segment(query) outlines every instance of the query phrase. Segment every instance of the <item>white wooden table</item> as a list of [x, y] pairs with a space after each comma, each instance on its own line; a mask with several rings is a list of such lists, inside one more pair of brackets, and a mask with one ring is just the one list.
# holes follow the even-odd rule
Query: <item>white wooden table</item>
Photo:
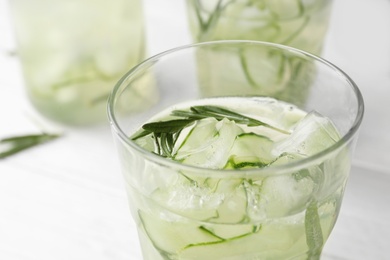
[[[26, 98], [18, 62], [15, 56], [8, 55], [14, 46], [10, 31], [5, 0], [0, 1], [0, 139], [9, 135], [37, 132], [42, 128], [52, 131], [60, 130], [66, 135], [57, 140], [0, 161], [0, 260], [44, 260], [81, 259], [108, 260], [141, 259], [135, 227], [130, 216], [119, 166], [108, 125], [90, 128], [72, 128], [58, 127], [40, 117], [31, 107]], [[366, 112], [357, 146], [350, 179], [339, 219], [325, 249], [324, 259], [377, 260], [390, 259], [386, 252], [390, 247], [390, 0], [336, 0], [330, 29], [323, 56], [341, 68], [353, 78], [362, 91], [366, 104]], [[184, 0], [144, 0], [147, 19], [149, 55], [189, 42], [184, 6]]]

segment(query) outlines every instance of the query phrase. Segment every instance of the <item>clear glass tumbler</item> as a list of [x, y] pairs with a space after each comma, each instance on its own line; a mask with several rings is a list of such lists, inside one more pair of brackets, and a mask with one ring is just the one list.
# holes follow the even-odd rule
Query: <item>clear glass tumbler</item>
[[321, 51], [328, 27], [331, 14], [332, 0], [187, 0], [187, 7], [190, 27], [194, 41], [197, 42], [221, 40], [251, 40], [272, 42], [287, 45], [319, 55]]
[[141, 0], [114, 0], [110, 1], [98, 0], [13, 0], [9, 3], [12, 16], [17, 44], [17, 52], [20, 59], [29, 98], [36, 109], [45, 116], [56, 121], [72, 125], [87, 125], [102, 122], [107, 119], [105, 109], [108, 96], [115, 84], [125, 72], [144, 58], [144, 20]]
[[[342, 71], [331, 63], [309, 53], [285, 46], [271, 43], [247, 41], [216, 41], [179, 47], [149, 58], [128, 72], [116, 85], [109, 99], [108, 113], [124, 176], [131, 212], [137, 226], [144, 259], [154, 260], [167, 259], [320, 259], [322, 249], [336, 222], [350, 170], [352, 154], [363, 115], [364, 106], [361, 94], [354, 82]], [[265, 116], [269, 112], [270, 120], [286, 119], [295, 131], [286, 141], [271, 140], [252, 132], [245, 135], [249, 138], [234, 151], [244, 150], [246, 162], [234, 161], [238, 156], [229, 156], [224, 167], [204, 166], [213, 163], [212, 153], [220, 154], [234, 149], [224, 143], [227, 139], [222, 130], [211, 136], [203, 133], [209, 129], [206, 124], [197, 124], [205, 127], [190, 131], [191, 137], [181, 142], [203, 146], [203, 150], [193, 151], [203, 164], [192, 164], [170, 158], [146, 149], [151, 143], [146, 142], [143, 148], [133, 135], [151, 119], [161, 123], [155, 115], [171, 107], [181, 108], [188, 102], [214, 102], [229, 108], [232, 97], [243, 101], [224, 117], [216, 119], [217, 124], [233, 125], [243, 118], [236, 113], [244, 113], [248, 110], [252, 116]], [[252, 89], [241, 84], [248, 81], [248, 73], [234, 73], [234, 69], [242, 71], [241, 55], [246, 52], [260, 55], [261, 63], [248, 63], [245, 68], [251, 72], [251, 76], [261, 80], [283, 75], [283, 81], [272, 80], [265, 88]], [[247, 152], [264, 154], [268, 146], [281, 150], [278, 156], [260, 165], [253, 162]], [[283, 57], [297, 67], [288, 74], [278, 74], [280, 68], [273, 55]], [[198, 60], [207, 60], [214, 65], [214, 70], [207, 71], [211, 77], [204, 77], [197, 69]], [[299, 113], [288, 114], [296, 108], [311, 116], [308, 124], [292, 123]], [[253, 109], [253, 101], [273, 99], [265, 104], [265, 108]], [[279, 102], [288, 102], [287, 109], [271, 108]], [[216, 49], [226, 50], [219, 56], [214, 55]], [[235, 84], [230, 85], [228, 91], [224, 83], [233, 80]], [[206, 113], [199, 112], [196, 116], [200, 118], [208, 117]], [[243, 134], [232, 137], [234, 144]], [[159, 135], [155, 134], [150, 140], [158, 141]], [[198, 107], [185, 113], [202, 111]], [[304, 92], [299, 89], [302, 84], [306, 84]], [[259, 140], [264, 145], [257, 145]]]

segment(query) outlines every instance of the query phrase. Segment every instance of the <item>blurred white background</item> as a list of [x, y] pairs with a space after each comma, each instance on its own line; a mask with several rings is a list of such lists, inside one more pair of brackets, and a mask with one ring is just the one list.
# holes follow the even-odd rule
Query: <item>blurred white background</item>
[[[56, 125], [40, 117], [30, 105], [26, 97], [18, 61], [15, 55], [15, 47], [7, 4], [7, 0], [0, 0], [0, 139], [12, 135], [38, 132], [42, 129], [65, 133], [62, 138], [0, 161], [0, 259], [11, 260], [85, 259], [104, 260], [141, 259], [136, 232], [127, 205], [126, 197], [108, 124], [99, 127], [74, 129]], [[339, 220], [326, 246], [324, 259], [347, 259], [352, 260], [389, 259], [387, 252], [390, 242], [390, 83], [390, 0], [335, 0], [331, 24], [323, 56], [350, 75], [362, 91], [366, 105], [366, 112], [355, 154], [351, 175]], [[148, 56], [190, 42], [186, 17], [184, 0], [144, 0], [147, 28]]]

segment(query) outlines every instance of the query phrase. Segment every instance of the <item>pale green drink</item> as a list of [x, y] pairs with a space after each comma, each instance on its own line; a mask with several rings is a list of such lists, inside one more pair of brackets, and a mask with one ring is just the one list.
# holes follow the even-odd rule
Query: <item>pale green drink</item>
[[[325, 39], [331, 14], [332, 0], [187, 0], [187, 6], [190, 30], [194, 42], [199, 42], [225, 40], [249, 40], [271, 42], [291, 46], [317, 55], [321, 54], [322, 47]], [[226, 94], [237, 94], [237, 84], [240, 84], [240, 92], [273, 96], [286, 101], [291, 101], [291, 97], [299, 97], [303, 103], [311, 82], [306, 76], [302, 76], [300, 72], [310, 69], [310, 63], [302, 62], [299, 57], [273, 49], [246, 48], [242, 50], [238, 49], [233, 50], [227, 46], [221, 45], [198, 55], [197, 60], [198, 73], [201, 83], [206, 82], [204, 89], [208, 96], [218, 95], [218, 88], [224, 86]], [[288, 86], [293, 83], [294, 87]]]
[[251, 40], [272, 42], [290, 46], [320, 55], [328, 27], [331, 13], [332, 0], [187, 0], [187, 5], [190, 28], [195, 42], [211, 41], [218, 40]]
[[[132, 137], [137, 144], [149, 151], [178, 162], [204, 168], [204, 175], [183, 170], [177, 173], [159, 172], [155, 168], [139, 169], [149, 185], [157, 187], [149, 191], [149, 198], [145, 199], [137, 187], [140, 183], [128, 182], [129, 195], [132, 206], [137, 209], [133, 214], [139, 226], [139, 233], [145, 259], [319, 259], [321, 250], [335, 223], [349, 170], [349, 157], [345, 150], [340, 151], [337, 155], [310, 167], [281, 176], [277, 171], [267, 176], [251, 176], [250, 169], [270, 167], [290, 163], [310, 157], [339, 141], [340, 137], [331, 121], [314, 112], [308, 114], [292, 105], [267, 98], [219, 98], [177, 105], [156, 116]], [[225, 169], [228, 178], [211, 173], [207, 169]], [[249, 171], [244, 173], [236, 170]]]
[[[144, 259], [250, 259], [318, 259], [337, 219], [351, 164], [351, 157], [363, 113], [363, 100], [357, 87], [349, 77], [331, 63], [299, 50], [271, 43], [244, 41], [220, 41], [180, 47], [155, 56], [141, 63], [126, 74], [118, 83], [109, 99], [108, 114], [117, 146], [133, 218], [136, 223]], [[248, 81], [248, 73], [242, 73], [240, 66], [241, 53], [273, 53], [300, 64], [299, 70], [290, 71], [282, 80], [276, 80], [274, 73], [279, 66], [271, 56], [252, 60], [246, 68], [253, 80], [268, 82], [274, 77], [273, 83], [254, 90], [238, 83]], [[202, 77], [197, 62], [200, 58], [214, 65], [209, 77]], [[212, 54], [214, 50], [229, 50], [229, 58], [218, 58]], [[301, 83], [311, 86], [305, 91], [298, 91]], [[219, 84], [218, 77], [223, 77], [227, 85]], [[143, 106], [134, 107], [134, 100]]]
[[144, 58], [144, 23], [142, 5], [142, 1], [138, 0], [69, 0], [65, 1], [53, 0], [49, 1], [43, 0], [12, 0], [10, 4], [18, 47], [17, 52], [21, 62], [28, 95], [35, 108], [44, 115], [52, 119], [63, 123], [77, 125], [86, 125], [105, 121], [106, 116], [106, 101], [113, 86], [125, 72]]

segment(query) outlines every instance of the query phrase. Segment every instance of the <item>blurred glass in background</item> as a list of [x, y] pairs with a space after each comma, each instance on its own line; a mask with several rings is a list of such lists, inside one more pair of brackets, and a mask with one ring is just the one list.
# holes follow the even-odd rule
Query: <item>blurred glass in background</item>
[[72, 125], [88, 125], [106, 121], [106, 100], [112, 88], [123, 74], [145, 57], [144, 22], [142, 0], [113, 0], [109, 1], [99, 0], [11, 0], [9, 4], [17, 45], [17, 52], [20, 59], [28, 95], [32, 103], [38, 111], [47, 117], [56, 121]]
[[194, 41], [198, 42], [216, 40], [251, 40], [272, 42], [290, 46], [319, 55], [321, 51], [323, 43], [328, 27], [331, 12], [332, 0], [187, 0], [187, 5], [190, 27]]

